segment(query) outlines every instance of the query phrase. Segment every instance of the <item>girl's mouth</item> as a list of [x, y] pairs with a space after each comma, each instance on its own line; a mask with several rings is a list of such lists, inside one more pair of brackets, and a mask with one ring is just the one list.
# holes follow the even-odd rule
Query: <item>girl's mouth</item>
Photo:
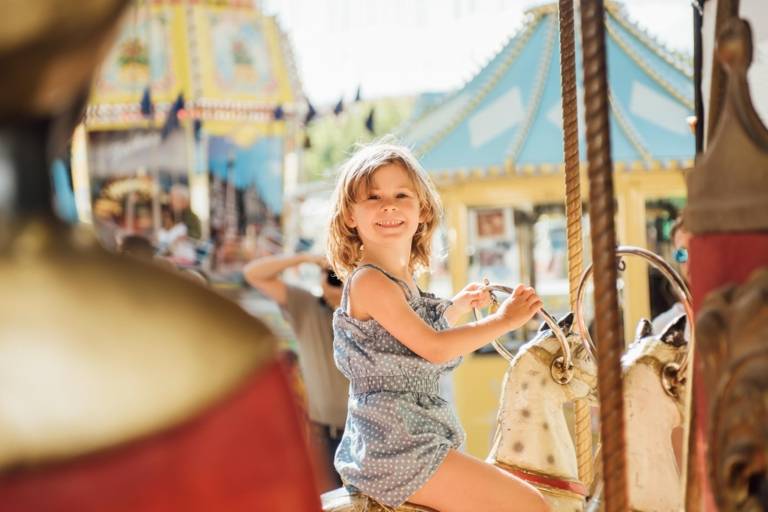
[[396, 220], [388, 220], [386, 221], [382, 221], [376, 222], [376, 226], [387, 228], [398, 227], [404, 224], [404, 221]]

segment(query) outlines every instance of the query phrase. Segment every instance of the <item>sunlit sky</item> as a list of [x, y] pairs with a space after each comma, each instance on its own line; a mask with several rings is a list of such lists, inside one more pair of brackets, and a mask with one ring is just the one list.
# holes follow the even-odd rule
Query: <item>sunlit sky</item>
[[[418, 94], [427, 91], [447, 91], [459, 87], [477, 72], [521, 25], [526, 8], [551, 2], [525, 0], [262, 0], [260, 4], [265, 13], [276, 15], [292, 46], [299, 75], [308, 98], [317, 105], [333, 104], [342, 96], [346, 101], [352, 100], [359, 84], [364, 98]], [[692, 8], [689, 0], [624, 0], [629, 18], [648, 30], [670, 48], [692, 53]]]

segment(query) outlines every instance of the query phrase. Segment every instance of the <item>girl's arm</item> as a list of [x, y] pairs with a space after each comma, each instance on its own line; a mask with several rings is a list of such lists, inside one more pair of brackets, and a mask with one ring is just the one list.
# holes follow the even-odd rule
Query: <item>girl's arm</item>
[[437, 331], [421, 319], [408, 305], [403, 290], [394, 282], [376, 270], [370, 269], [363, 269], [355, 275], [350, 285], [350, 315], [361, 320], [373, 318], [392, 335], [418, 355], [435, 364], [445, 363], [458, 356], [470, 353], [509, 331], [519, 327], [532, 317], [541, 306], [541, 302], [531, 287], [518, 286], [513, 294], [504, 301], [497, 312], [479, 321], [442, 331]]

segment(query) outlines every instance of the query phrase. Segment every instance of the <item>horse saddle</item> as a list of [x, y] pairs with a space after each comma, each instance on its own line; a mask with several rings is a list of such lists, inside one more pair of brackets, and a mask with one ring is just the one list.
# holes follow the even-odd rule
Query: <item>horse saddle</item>
[[437, 512], [435, 509], [407, 502], [400, 506], [394, 509], [382, 505], [370, 497], [358, 492], [350, 491], [344, 487], [332, 490], [321, 495], [322, 507], [323, 512]]

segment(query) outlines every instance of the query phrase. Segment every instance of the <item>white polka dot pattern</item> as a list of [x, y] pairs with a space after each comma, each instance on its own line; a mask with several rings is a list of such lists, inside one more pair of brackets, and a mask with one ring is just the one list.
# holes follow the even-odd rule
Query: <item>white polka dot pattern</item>
[[[340, 307], [334, 313], [334, 355], [337, 367], [350, 381], [350, 393], [345, 431], [335, 456], [335, 465], [345, 484], [390, 507], [397, 507], [428, 481], [442, 462], [449, 449], [457, 449], [464, 442], [464, 433], [452, 407], [438, 395], [438, 380], [441, 375], [454, 369], [462, 359], [458, 358], [444, 364], [433, 364], [419, 356], [401, 343], [374, 320], [360, 321], [346, 314], [348, 291], [345, 286]], [[436, 329], [448, 328], [442, 313], [452, 303], [421, 291], [420, 296], [409, 297], [409, 304], [419, 316]], [[380, 271], [402, 286], [407, 296], [409, 290], [403, 282], [375, 266], [367, 265]]]

